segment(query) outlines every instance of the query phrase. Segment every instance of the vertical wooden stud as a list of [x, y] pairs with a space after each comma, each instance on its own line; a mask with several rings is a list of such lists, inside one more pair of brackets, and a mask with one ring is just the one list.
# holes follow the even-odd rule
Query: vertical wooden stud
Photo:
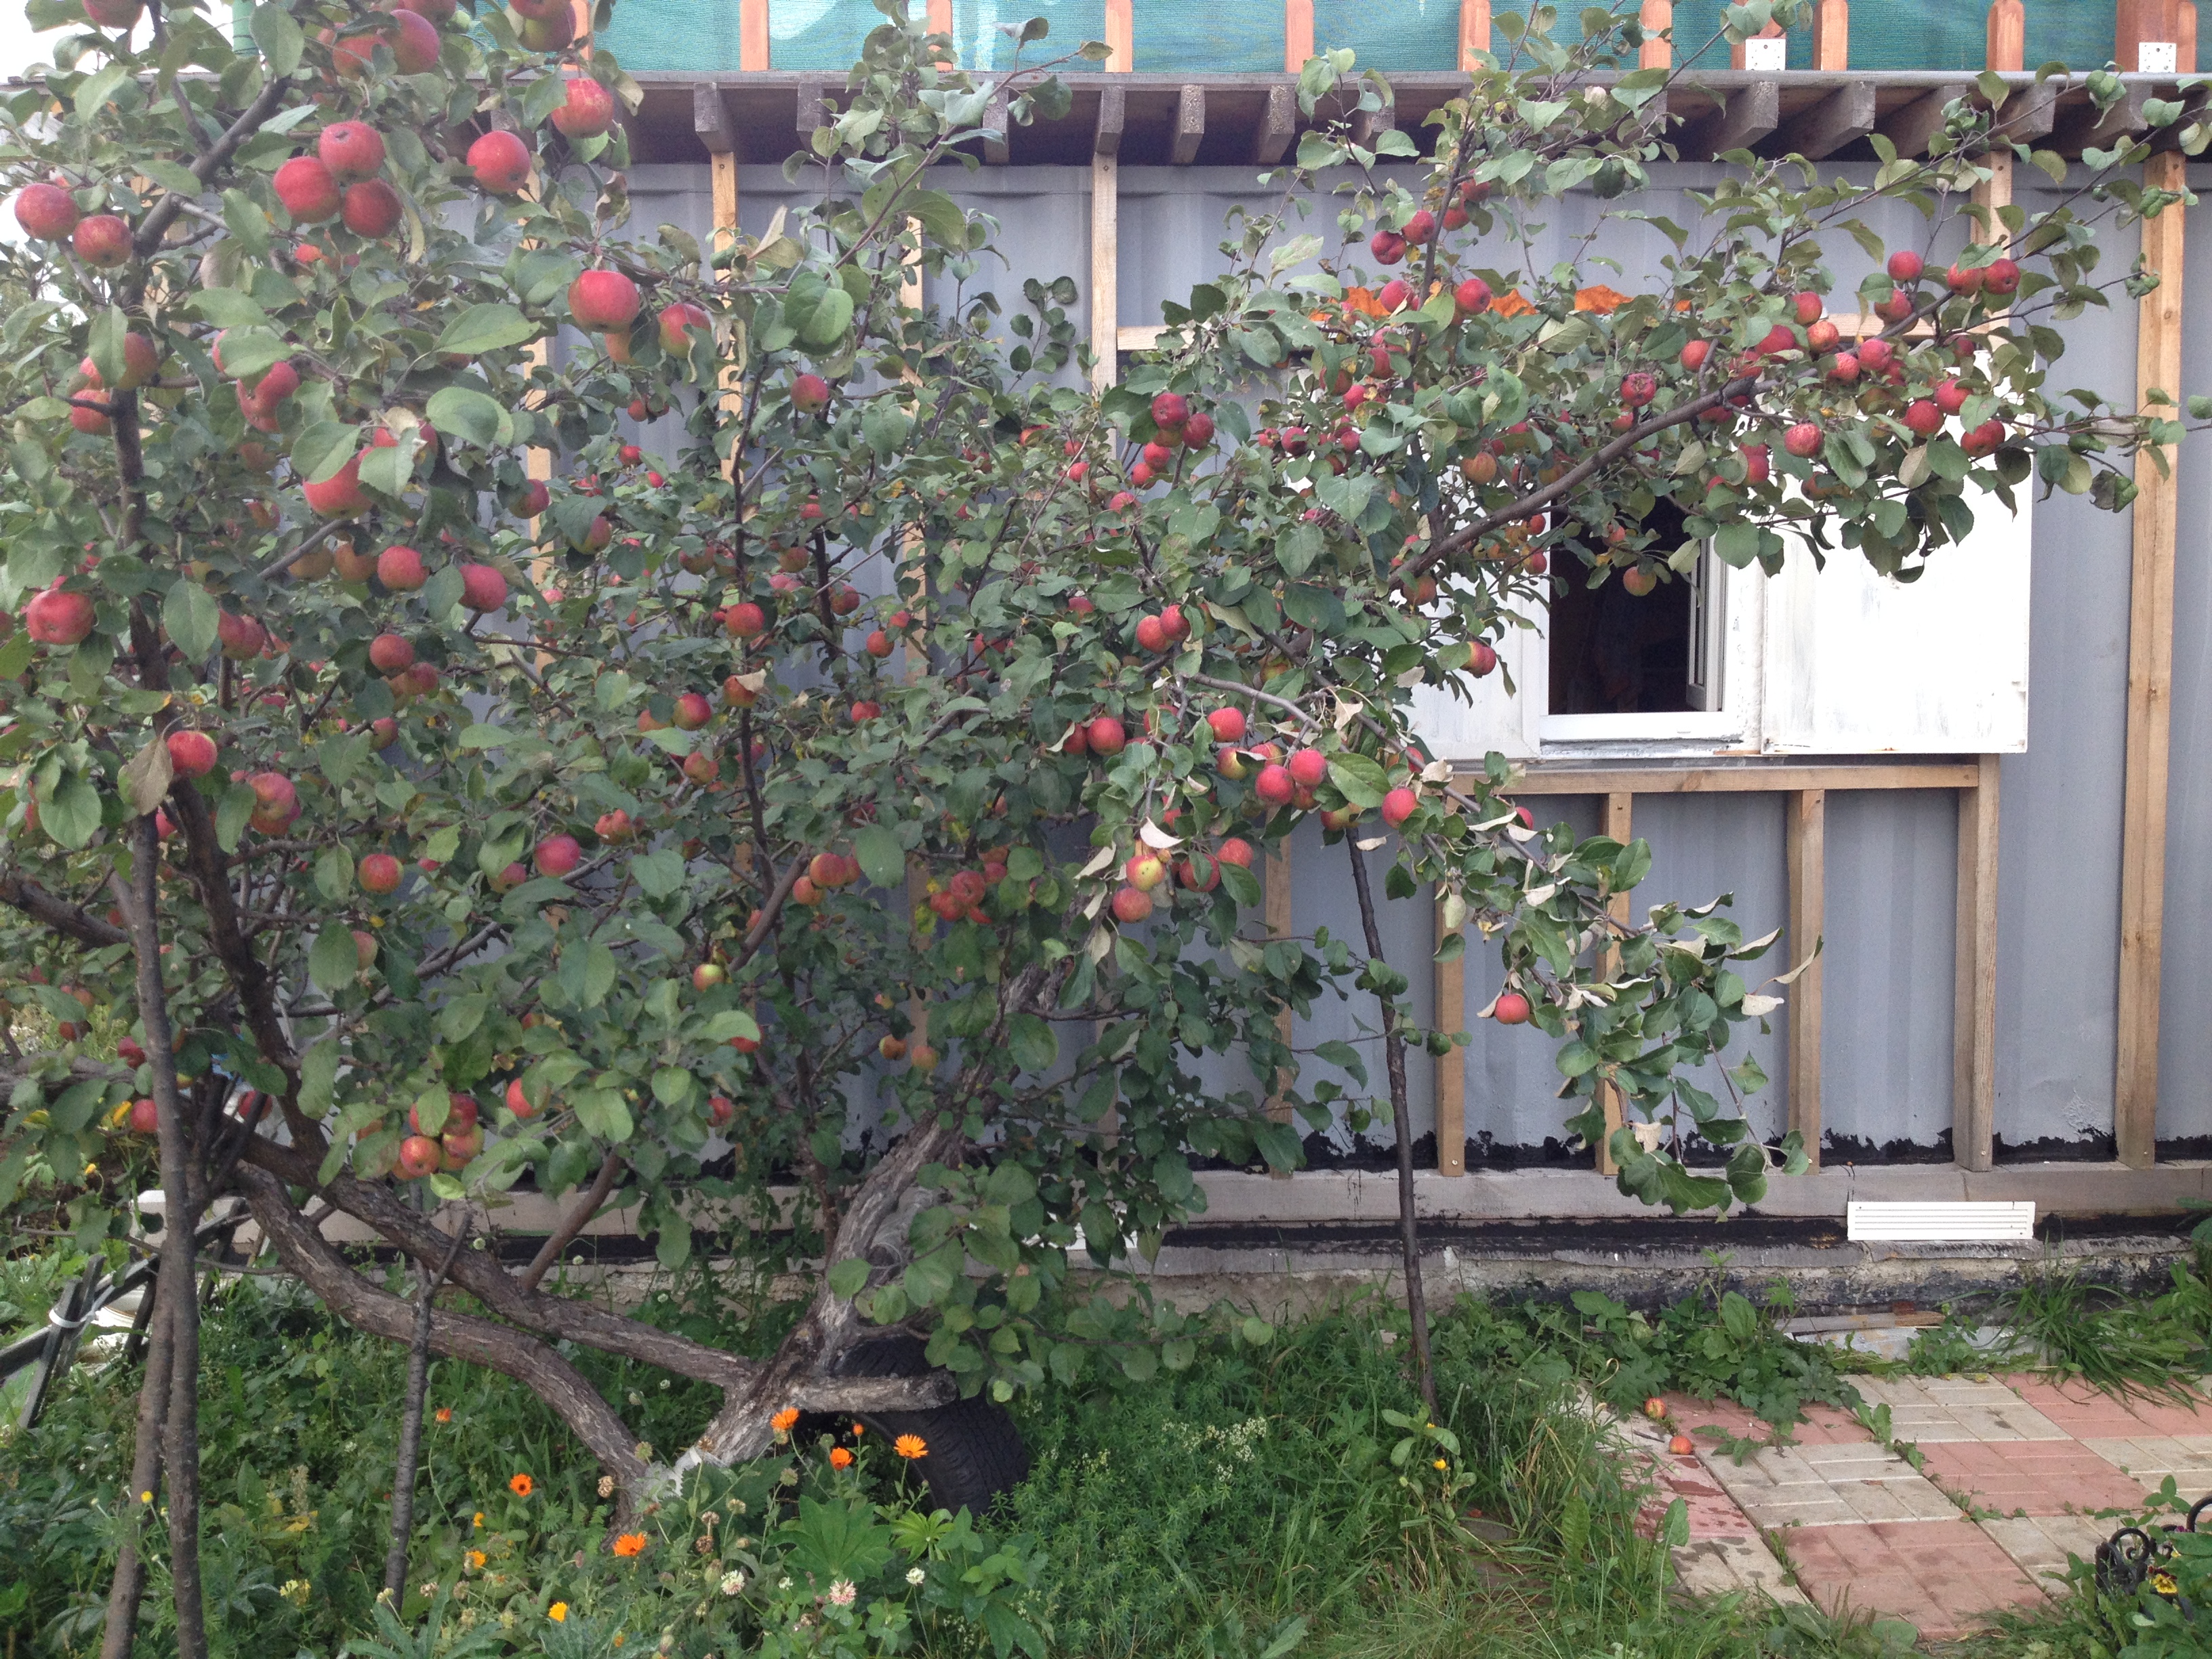
[[[1603, 1139], [1596, 1150], [1595, 1168], [1602, 1175], [1618, 1174], [1618, 1166], [1610, 1152], [1610, 1137], [1625, 1121], [1623, 1095], [1617, 1086], [1609, 1083], [1601, 1083], [1596, 1092], [1605, 1116]], [[1633, 793], [1613, 792], [1606, 796], [1603, 834], [1608, 838], [1626, 845], [1633, 838]], [[1608, 915], [1622, 927], [1629, 923], [1631, 895], [1623, 892], [1613, 895], [1607, 903]], [[1609, 975], [1619, 968], [1618, 950], [1609, 945], [1604, 953], [1604, 971]]]
[[769, 28], [769, 0], [738, 0], [739, 38], [739, 68], [745, 71], [766, 71], [771, 68], [770, 37]]
[[581, 58], [588, 59], [591, 55], [592, 42], [592, 0], [571, 0], [574, 48]]
[[927, 33], [950, 34], [954, 27], [954, 15], [952, 0], [927, 0], [925, 10], [925, 21]]
[[1091, 342], [1094, 356], [1092, 381], [1095, 391], [1103, 392], [1118, 380], [1118, 156], [1101, 153], [1092, 158], [1090, 308]]
[[1849, 69], [1849, 0], [1817, 0], [1814, 15], [1813, 67], [1817, 71], [1841, 72]]
[[1993, 1164], [1996, 1035], [1995, 1016], [2000, 810], [1998, 756], [1980, 757], [1977, 787], [1960, 792], [1957, 916], [1954, 935], [1955, 986], [1954, 1007], [1954, 1160], [1968, 1170], [1988, 1170]]
[[[734, 244], [739, 233], [738, 159], [734, 149], [710, 154], [710, 173], [712, 231], [709, 247], [716, 253]], [[725, 363], [720, 374], [720, 407], [726, 415], [735, 416], [742, 411], [741, 372], [734, 363]], [[743, 445], [735, 445], [724, 470], [726, 477], [733, 475], [741, 460]]]
[[1472, 54], [1490, 52], [1492, 44], [1492, 0], [1460, 0], [1458, 23], [1458, 55], [1456, 68], [1463, 72], [1472, 69]]
[[[1266, 929], [1270, 939], [1287, 939], [1294, 929], [1291, 852], [1288, 839], [1279, 839], [1267, 847], [1264, 865], [1263, 908]], [[1280, 1124], [1292, 1121], [1292, 1109], [1279, 1086], [1284, 1079], [1280, 1074], [1271, 1079], [1270, 1097], [1265, 1111], [1270, 1120]], [[1279, 1039], [1287, 1047], [1293, 1036], [1293, 1015], [1286, 1009], [1278, 1013], [1276, 1023]], [[1277, 1179], [1289, 1179], [1286, 1172], [1277, 1172]]]
[[1658, 38], [1661, 31], [1671, 29], [1673, 19], [1673, 0], [1643, 0], [1639, 10], [1639, 21], [1645, 37], [1638, 52], [1638, 67], [1668, 69], [1674, 61], [1670, 40]]
[[1815, 953], [1825, 931], [1825, 789], [1794, 791], [1789, 798], [1786, 855], [1789, 895], [1789, 953], [1793, 964], [1812, 958], [1788, 989], [1789, 1123], [1801, 1137], [1813, 1169], [1820, 1167], [1821, 1139], [1822, 963]]
[[1305, 62], [1314, 55], [1315, 33], [1313, 0], [1284, 0], [1285, 36], [1284, 65], [1285, 73], [1296, 75], [1301, 71]]
[[2184, 76], [2194, 74], [2197, 67], [2197, 12], [2195, 0], [2179, 0], [2176, 20], [2177, 73]]
[[2023, 0], [1992, 0], [1987, 14], [1985, 64], [1988, 69], [2002, 71], [2021, 71], [2025, 66], [2025, 11]]
[[2138, 71], [2141, 67], [2141, 47], [2144, 42], [2165, 42], [2179, 46], [2182, 31], [2181, 0], [2115, 0], [2115, 58], [2123, 71]]
[[1130, 73], [1133, 68], [1133, 0], [1105, 0], [1103, 29], [1109, 53], [1104, 67], [1109, 73]]
[[[1455, 1044], [1437, 1058], [1435, 1066], [1437, 1096], [1435, 1103], [1437, 1167], [1441, 1175], [1459, 1176], [1466, 1174], [1464, 1108], [1465, 1049]], [[1434, 1021], [1436, 1029], [1449, 1035], [1462, 1032], [1465, 1024], [1464, 953], [1449, 961], [1433, 963]], [[1448, 936], [1441, 902], [1434, 907], [1436, 945], [1440, 948]]]
[[[2150, 455], [2140, 455], [2136, 465], [2124, 817], [2115, 1126], [2120, 1161], [2138, 1168], [2154, 1164], [2159, 1078], [2159, 1039], [2178, 494], [2171, 447], [2163, 470]], [[2154, 388], [2178, 394], [2181, 375], [2184, 225], [2178, 204], [2142, 224], [2142, 263], [2160, 276], [2159, 286], [2139, 301], [2137, 381], [2139, 403]], [[2146, 189], [2184, 190], [2185, 158], [2177, 150], [2154, 155], [2143, 166]]]

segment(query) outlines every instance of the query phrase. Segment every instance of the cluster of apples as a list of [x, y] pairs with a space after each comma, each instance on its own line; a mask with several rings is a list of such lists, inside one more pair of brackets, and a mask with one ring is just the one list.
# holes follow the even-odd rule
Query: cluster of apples
[[1170, 860], [1160, 852], [1143, 845], [1121, 866], [1121, 884], [1111, 899], [1111, 910], [1117, 921], [1130, 926], [1148, 920], [1154, 911], [1153, 892], [1172, 876], [1178, 885], [1195, 892], [1212, 892], [1219, 884], [1219, 866], [1229, 863], [1249, 870], [1255, 854], [1249, 842], [1231, 836], [1218, 842], [1210, 852], [1192, 848]]
[[[445, 1170], [459, 1170], [481, 1153], [484, 1142], [477, 1102], [470, 1095], [457, 1092], [449, 1097], [448, 1112], [435, 1137], [424, 1132], [419, 1107], [410, 1107], [409, 1115], [410, 1134], [400, 1142], [394, 1170], [403, 1180], [421, 1180]], [[510, 1085], [510, 1101], [519, 1091]]]

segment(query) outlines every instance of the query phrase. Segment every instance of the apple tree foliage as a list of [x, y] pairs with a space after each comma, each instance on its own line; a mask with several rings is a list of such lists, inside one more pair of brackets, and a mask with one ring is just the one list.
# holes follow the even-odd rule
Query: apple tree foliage
[[[1308, 1079], [1277, 1021], [1353, 991], [1381, 999], [1400, 1109], [1407, 1045], [1444, 1051], [1371, 938], [1269, 938], [1261, 907], [1267, 853], [1308, 815], [1389, 860], [1385, 898], [1440, 902], [1443, 956], [1469, 936], [1502, 952], [1508, 992], [1491, 1011], [1553, 1038], [1579, 1135], [1605, 1133], [1601, 1090], [1618, 1091], [1622, 1188], [1680, 1211], [1754, 1200], [1796, 1145], [1762, 1146], [1705, 1068], [1777, 1004], [1747, 980], [1765, 949], [1709, 906], [1613, 918], [1649, 850], [1523, 821], [1508, 764], [1434, 762], [1413, 725], [1413, 687], [1464, 690], [1559, 581], [1677, 580], [1706, 542], [1735, 565], [1847, 552], [1908, 579], [2033, 481], [2124, 506], [2129, 458], [2178, 429], [2047, 387], [2064, 317], [2154, 279], [2099, 275], [2096, 230], [2172, 204], [2133, 181], [2141, 143], [2075, 163], [2015, 150], [2079, 188], [2048, 213], [1982, 215], [1948, 272], [1880, 246], [1858, 216], [1880, 198], [1920, 208], [1932, 243], [1988, 171], [1990, 113], [1961, 100], [1926, 161], [1884, 155], [1870, 184], [1741, 155], [1654, 270], [1622, 274], [1580, 240], [1556, 266], [1522, 263], [1571, 192], [1626, 219], [1669, 145], [1663, 70], [1635, 70], [1635, 9], [1502, 45], [1422, 136], [1368, 122], [1389, 89], [1331, 53], [1300, 77], [1311, 130], [1276, 177], [1282, 209], [1233, 224], [1218, 276], [1169, 310], [1160, 346], [1094, 396], [1065, 280], [991, 298], [992, 221], [942, 188], [992, 121], [1057, 118], [1070, 96], [1050, 67], [990, 81], [938, 64], [945, 43], [890, 18], [789, 170], [811, 202], [756, 238], [633, 222], [620, 65], [512, 12], [264, 0], [243, 50], [192, 9], [104, 31], [72, 0], [38, 0], [55, 61], [0, 103], [0, 167], [29, 237], [0, 249], [8, 422], [0, 600], [21, 617], [0, 651], [0, 972], [66, 1033], [90, 1000], [132, 1030], [118, 1066], [66, 1040], [11, 1060], [0, 1188], [46, 1171], [94, 1235], [112, 1224], [107, 1188], [70, 1184], [152, 1099], [174, 1203], [242, 1189], [282, 1259], [349, 1319], [400, 1335], [411, 1316], [303, 1221], [327, 1206], [453, 1278], [481, 1312], [437, 1314], [433, 1344], [533, 1380], [628, 1485], [647, 1473], [619, 1420], [569, 1372], [556, 1341], [633, 1354], [726, 1391], [697, 1455], [757, 1452], [775, 1410], [915, 1404], [941, 1382], [843, 1377], [838, 1359], [873, 1326], [908, 1324], [967, 1389], [1184, 1361], [1186, 1324], [1152, 1302], [1069, 1294], [1071, 1253], [1111, 1265], [1203, 1207], [1197, 1165], [1296, 1167], [1301, 1136], [1358, 1103]], [[702, 1226], [726, 1249], [815, 1274], [805, 1316], [773, 1352], [748, 1358], [550, 1288], [452, 1233], [494, 1234], [518, 1182], [579, 1220], [610, 1202], [676, 1267]], [[643, 455], [639, 419], [681, 434]], [[1787, 5], [1732, 10], [1738, 33]]]

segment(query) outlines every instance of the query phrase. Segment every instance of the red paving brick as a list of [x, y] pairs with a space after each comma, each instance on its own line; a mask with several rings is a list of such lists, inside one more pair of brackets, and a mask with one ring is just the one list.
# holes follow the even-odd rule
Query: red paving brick
[[1996, 1543], [1967, 1520], [1906, 1522], [1791, 1528], [1780, 1540], [1802, 1589], [1831, 1613], [1844, 1609], [1908, 1620], [1928, 1638], [1956, 1637], [1986, 1623], [1989, 1615], [2000, 1608], [2040, 1602], [2042, 1594]]
[[[1670, 1393], [1663, 1397], [1668, 1407], [1668, 1423], [1680, 1432], [1693, 1433], [1696, 1429], [1712, 1425], [1740, 1437], [1771, 1440], [1774, 1429], [1729, 1399], [1703, 1401], [1684, 1395]], [[1806, 1420], [1795, 1426], [1791, 1437], [1799, 1444], [1857, 1443], [1871, 1441], [1872, 1436], [1850, 1414], [1821, 1404], [1806, 1407]], [[1711, 1443], [1707, 1437], [1700, 1437], [1700, 1445]]]
[[2141, 1485], [2101, 1457], [2073, 1441], [2015, 1441], [2012, 1442], [1937, 1442], [1921, 1445], [1926, 1474], [1950, 1494], [2002, 1514], [2055, 1515], [2111, 1509], [2138, 1510], [2143, 1499]]
[[2001, 1379], [2059, 1428], [2080, 1439], [2133, 1437], [2138, 1435], [2212, 1435], [2212, 1401], [2185, 1406], [2160, 1398], [2118, 1398], [2101, 1393], [2075, 1380], [2058, 1384], [2039, 1376], [2010, 1375]]

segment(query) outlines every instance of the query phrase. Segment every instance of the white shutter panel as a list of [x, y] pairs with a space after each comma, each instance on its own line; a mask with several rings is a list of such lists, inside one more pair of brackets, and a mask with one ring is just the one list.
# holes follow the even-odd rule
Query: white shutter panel
[[[1548, 687], [1539, 680], [1547, 671], [1547, 659], [1534, 631], [1510, 627], [1498, 644], [1501, 668], [1478, 680], [1462, 674], [1454, 677], [1457, 685], [1471, 694], [1471, 702], [1431, 684], [1414, 688], [1413, 728], [1436, 759], [1478, 762], [1492, 750], [1515, 759], [1534, 758], [1539, 751], [1534, 723], [1540, 717]], [[1509, 672], [1518, 695], [1508, 695], [1505, 682]]]
[[1920, 579], [1906, 585], [1876, 574], [1854, 549], [1832, 551], [1824, 571], [1796, 547], [1768, 592], [1764, 673], [1764, 744], [1769, 751], [1815, 754], [2019, 752], [2027, 747], [2031, 507], [2024, 490], [2016, 518], [1992, 494], [1975, 493], [1976, 527], [1963, 543], [1937, 550]]

